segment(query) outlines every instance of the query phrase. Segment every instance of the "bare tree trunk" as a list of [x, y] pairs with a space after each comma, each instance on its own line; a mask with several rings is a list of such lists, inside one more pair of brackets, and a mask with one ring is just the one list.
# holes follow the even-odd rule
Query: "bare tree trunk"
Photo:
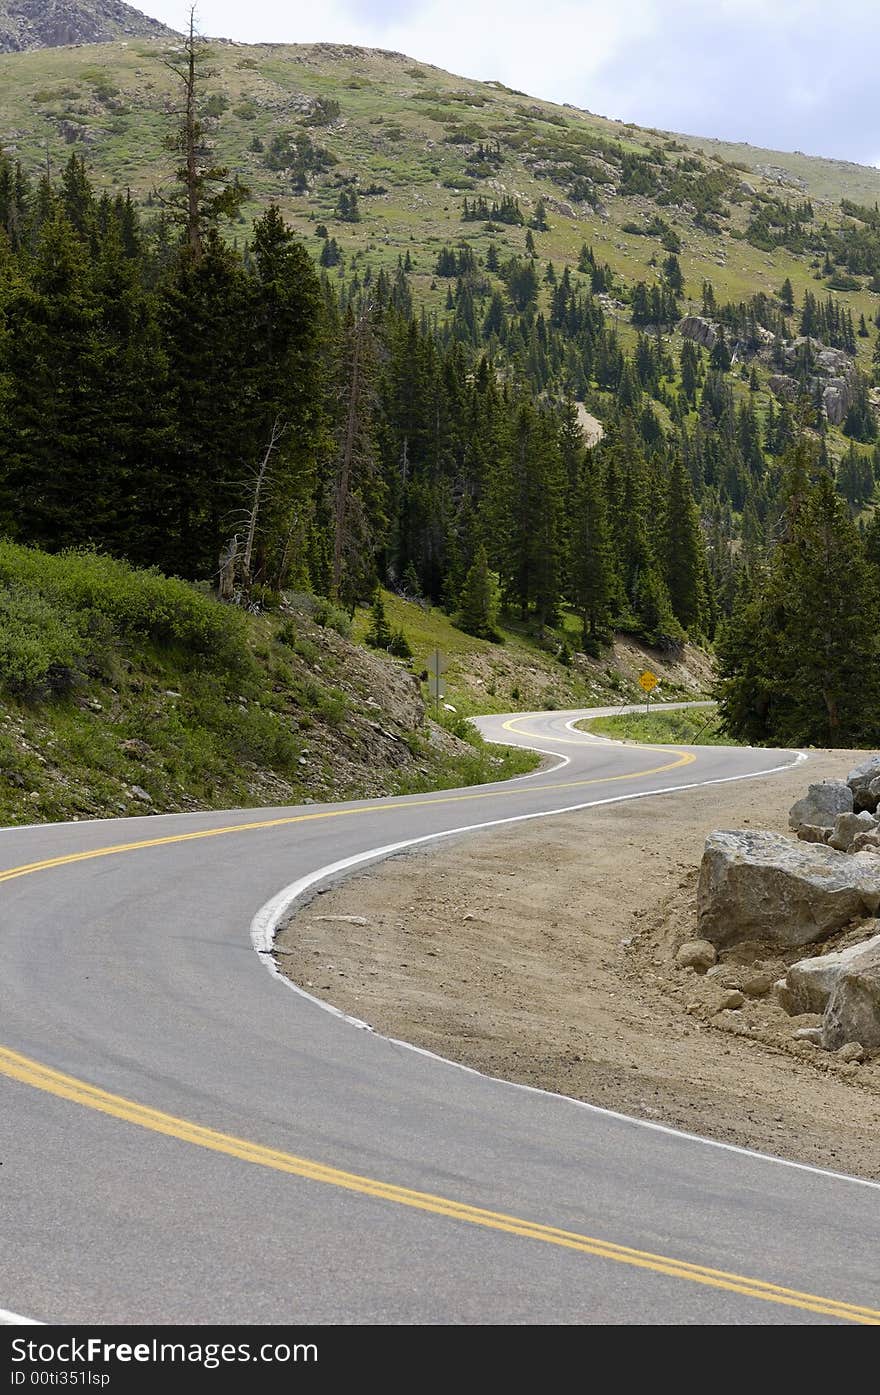
[[198, 260], [202, 254], [202, 244], [199, 213], [199, 193], [196, 127], [196, 59], [195, 6], [190, 9], [189, 31], [185, 43], [187, 58], [187, 69], [185, 81], [184, 146], [186, 174], [187, 213], [186, 220], [187, 243], [194, 257]]
[[255, 480], [253, 502], [249, 513], [246, 538], [242, 560], [242, 578], [245, 591], [249, 592], [252, 584], [251, 569], [252, 558], [262, 494], [267, 472], [272, 455], [277, 448], [278, 442], [286, 427], [281, 425], [276, 416], [271, 429], [270, 438]]
[[238, 535], [236, 533], [229, 542], [220, 557], [219, 567], [218, 590], [219, 600], [232, 601], [235, 595], [236, 565], [238, 557], [239, 545]]

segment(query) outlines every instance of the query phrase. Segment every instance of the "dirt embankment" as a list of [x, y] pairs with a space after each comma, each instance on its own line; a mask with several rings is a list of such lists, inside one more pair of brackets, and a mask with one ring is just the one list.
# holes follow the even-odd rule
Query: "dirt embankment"
[[724, 989], [755, 973], [746, 956], [728, 956], [720, 973], [708, 979], [674, 966], [674, 948], [694, 933], [697, 869], [706, 832], [716, 827], [767, 827], [785, 831], [788, 808], [810, 781], [841, 776], [854, 763], [845, 752], [818, 753], [786, 774], [525, 823], [395, 859], [315, 899], [278, 937], [278, 963], [291, 980], [377, 1028], [484, 1071], [730, 1142], [836, 1169], [880, 1178], [880, 1055], [860, 1065], [846, 1064], [791, 1036], [807, 1019], [788, 1019], [768, 996], [748, 1000], [739, 1012], [717, 1011]]

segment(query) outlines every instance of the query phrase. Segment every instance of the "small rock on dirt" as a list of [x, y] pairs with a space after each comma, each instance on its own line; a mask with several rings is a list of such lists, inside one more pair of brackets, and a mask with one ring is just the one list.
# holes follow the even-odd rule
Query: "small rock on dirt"
[[804, 1027], [796, 1029], [792, 1035], [794, 1040], [807, 1042], [819, 1046], [821, 1045], [822, 1031], [821, 1027]]
[[811, 824], [800, 824], [797, 829], [797, 837], [802, 841], [810, 843], [817, 843], [821, 844], [825, 843], [830, 835], [831, 830], [827, 827], [823, 827]]
[[737, 989], [731, 989], [724, 994], [720, 1001], [719, 1007], [719, 1011], [728, 1010], [736, 1010], [742, 1007], [745, 1001], [744, 993]]
[[845, 1062], [851, 1062], [858, 1063], [862, 1062], [865, 1058], [866, 1053], [864, 1047], [858, 1042], [853, 1041], [846, 1043], [835, 1052], [837, 1058]]
[[714, 945], [707, 940], [697, 939], [684, 942], [676, 951], [675, 960], [679, 967], [685, 968], [690, 967], [700, 972], [704, 972], [714, 965], [716, 961], [717, 953]]
[[769, 972], [759, 972], [748, 976], [742, 980], [742, 990], [746, 997], [753, 998], [763, 997], [772, 989], [774, 982], [774, 975]]

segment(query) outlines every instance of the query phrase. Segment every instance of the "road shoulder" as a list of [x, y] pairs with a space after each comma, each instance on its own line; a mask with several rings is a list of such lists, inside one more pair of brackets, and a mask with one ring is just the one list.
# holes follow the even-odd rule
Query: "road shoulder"
[[674, 945], [694, 931], [696, 873], [705, 836], [713, 827], [785, 827], [788, 809], [810, 781], [844, 775], [852, 762], [840, 753], [813, 753], [809, 762], [783, 774], [568, 814], [468, 836], [394, 858], [316, 898], [293, 917], [276, 939], [278, 968], [306, 991], [392, 1035], [485, 1072], [727, 1142], [858, 1175], [880, 1177], [874, 1138], [880, 1122], [880, 1059], [853, 1067], [792, 1039], [793, 1024], [762, 999], [736, 1014], [712, 1012], [710, 985], [672, 964]]

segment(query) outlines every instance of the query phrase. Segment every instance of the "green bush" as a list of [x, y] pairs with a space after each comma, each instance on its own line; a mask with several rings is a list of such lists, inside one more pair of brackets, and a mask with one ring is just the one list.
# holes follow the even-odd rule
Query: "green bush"
[[314, 606], [313, 617], [316, 623], [321, 627], [331, 629], [344, 638], [348, 638], [351, 632], [352, 624], [351, 618], [347, 612], [325, 598], [318, 598]]
[[16, 588], [48, 603], [44, 615], [57, 609], [65, 618], [65, 623], [80, 632], [87, 630], [89, 615], [101, 616], [119, 636], [142, 636], [159, 645], [177, 647], [197, 656], [202, 667], [244, 675], [253, 671], [253, 662], [247, 648], [245, 618], [231, 608], [223, 606], [180, 579], [164, 577], [156, 570], [136, 570], [127, 564], [96, 552], [72, 551], [50, 555], [4, 541], [0, 543], [0, 588]]
[[87, 643], [79, 616], [64, 615], [40, 596], [16, 584], [7, 584], [0, 592], [0, 682], [13, 692], [28, 696], [68, 691], [82, 672], [87, 653]]

